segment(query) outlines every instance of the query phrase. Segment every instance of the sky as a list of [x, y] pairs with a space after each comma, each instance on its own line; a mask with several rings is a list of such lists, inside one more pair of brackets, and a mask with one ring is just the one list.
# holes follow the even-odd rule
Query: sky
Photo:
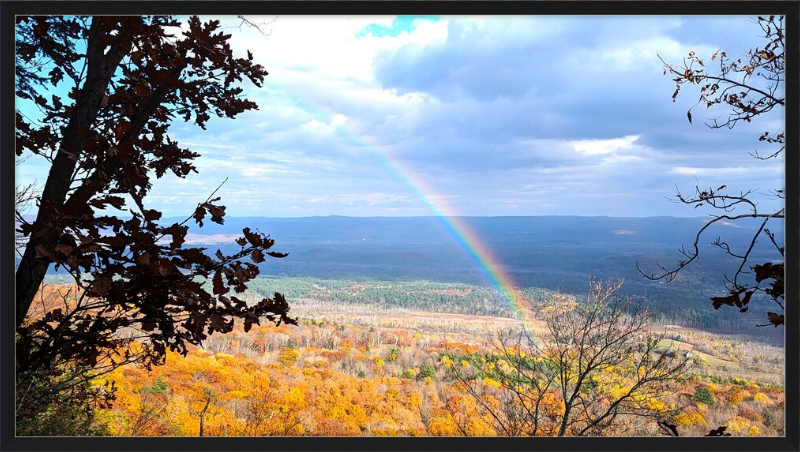
[[[580, 17], [348, 16], [283, 16], [247, 17], [252, 22], [265, 24], [263, 35], [232, 17], [200, 17], [224, 21], [235, 53], [243, 57], [248, 49], [269, 72], [262, 89], [243, 82], [245, 96], [257, 102], [260, 110], [240, 114], [236, 119], [213, 118], [206, 131], [177, 119], [171, 129], [171, 137], [202, 156], [195, 163], [199, 172], [182, 179], [169, 175], [156, 181], [146, 202], [169, 217], [186, 216], [227, 178], [218, 193], [231, 216], [303, 217], [320, 215], [378, 216], [460, 215], [471, 216], [537, 215], [636, 216], [702, 216], [712, 212], [674, 203], [676, 188], [689, 195], [697, 184], [704, 188], [726, 185], [730, 194], [751, 189], [760, 194], [760, 208], [775, 208], [767, 193], [784, 185], [784, 160], [756, 161], [748, 152], [772, 153], [757, 138], [765, 131], [784, 131], [783, 109], [732, 129], [708, 129], [703, 121], [727, 113], [723, 108], [695, 107], [691, 125], [685, 114], [697, 101], [700, 91], [686, 85], [673, 104], [674, 82], [664, 72], [658, 56], [679, 65], [691, 50], [707, 60], [718, 48], [734, 57], [764, 43], [760, 28], [747, 16]], [[47, 165], [32, 158], [17, 167], [17, 183], [46, 180]]]

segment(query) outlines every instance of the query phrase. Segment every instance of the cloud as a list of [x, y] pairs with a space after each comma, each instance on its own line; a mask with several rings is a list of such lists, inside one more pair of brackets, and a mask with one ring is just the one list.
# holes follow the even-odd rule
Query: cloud
[[437, 21], [390, 17], [316, 18], [279, 17], [272, 34], [255, 46], [271, 73], [262, 91], [247, 90], [264, 108], [210, 132], [215, 146], [236, 145], [238, 149], [207, 148], [214, 160], [253, 156], [251, 166], [217, 165], [215, 170], [236, 170], [243, 188], [248, 179], [270, 181], [277, 186], [271, 194], [289, 216], [315, 211], [345, 214], [430, 214], [420, 196], [462, 214], [682, 214], [663, 197], [672, 195], [676, 186], [692, 186], [702, 178], [771, 186], [782, 185], [781, 162], [757, 162], [748, 155], [758, 144], [759, 128], [781, 126], [782, 118], [768, 115], [759, 125], [744, 125], [733, 130], [710, 130], [701, 124], [703, 117], [720, 114], [714, 110], [695, 112], [696, 125], [687, 124], [684, 112], [696, 103], [696, 94], [685, 88], [674, 104], [670, 98], [675, 84], [664, 74], [658, 56], [676, 63], [690, 50], [709, 54], [719, 48], [713, 30], [719, 30], [735, 44], [751, 42], [729, 31], [744, 18], [624, 17], [542, 17], [492, 18], [444, 17]]
[[[227, 177], [228, 181], [219, 191], [231, 215], [302, 216], [314, 215], [431, 215], [430, 203], [462, 215], [695, 215], [663, 198], [698, 184], [764, 190], [784, 185], [783, 160], [757, 161], [747, 153], [771, 151], [758, 137], [766, 130], [785, 130], [782, 109], [731, 129], [711, 130], [702, 123], [725, 114], [725, 108], [696, 106], [699, 93], [687, 85], [673, 104], [674, 82], [662, 73], [660, 57], [677, 64], [691, 50], [706, 56], [723, 47], [732, 56], [758, 44], [759, 29], [744, 17], [614, 16], [469, 17], [461, 16], [431, 18], [353, 16], [349, 17], [279, 16], [266, 37], [247, 27], [231, 30], [233, 52], [243, 56], [248, 49], [269, 72], [262, 89], [243, 83], [244, 96], [257, 102], [260, 108], [229, 119], [211, 119], [206, 132], [179, 121], [172, 124], [172, 138], [203, 156], [196, 161], [199, 172], [183, 180], [168, 176], [154, 182], [152, 203], [179, 216], [187, 206], [202, 201]], [[17, 173], [43, 181], [47, 174], [33, 162]], [[686, 111], [692, 107], [694, 125], [687, 122]], [[271, 21], [275, 17], [251, 18], [257, 22]], [[230, 17], [227, 26], [236, 27], [239, 21]]]
[[532, 77], [526, 75], [537, 64], [531, 57], [547, 51], [543, 48], [535, 46], [536, 39], [547, 34], [540, 30], [558, 31], [558, 27], [536, 27], [541, 19], [502, 20], [450, 18], [447, 22], [447, 36], [427, 43], [409, 43], [395, 49], [386, 49], [376, 55], [373, 65], [376, 78], [385, 89], [396, 89], [400, 93], [420, 91], [430, 93], [439, 98], [448, 101], [465, 97], [488, 101], [501, 97], [520, 97], [535, 86]]
[[622, 138], [599, 140], [579, 140], [570, 142], [576, 151], [586, 154], [592, 155], [599, 154], [612, 154], [621, 149], [630, 149], [635, 141], [640, 137], [637, 135], [628, 135]]
[[740, 175], [751, 171], [751, 168], [741, 167], [706, 167], [704, 168], [679, 166], [672, 169], [672, 174], [697, 176], [700, 175]]

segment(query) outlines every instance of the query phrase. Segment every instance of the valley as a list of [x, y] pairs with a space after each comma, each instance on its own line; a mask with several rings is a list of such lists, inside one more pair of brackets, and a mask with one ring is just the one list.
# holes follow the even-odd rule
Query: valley
[[[564, 217], [484, 218], [467, 219], [491, 247], [503, 272], [516, 284], [511, 297], [491, 284], [463, 247], [446, 235], [434, 218], [365, 218], [327, 217], [299, 219], [233, 219], [189, 236], [194, 245], [228, 253], [236, 250], [234, 229], [246, 223], [272, 233], [278, 250], [290, 256], [260, 263], [261, 273], [238, 297], [250, 304], [277, 292], [285, 295], [298, 326], [263, 323], [247, 331], [237, 324], [230, 334], [214, 334], [182, 356], [169, 350], [165, 364], [149, 371], [128, 364], [96, 379], [95, 385], [113, 384], [116, 403], [99, 412], [97, 422], [104, 434], [119, 436], [195, 436], [201, 433], [207, 436], [309, 435], [314, 436], [492, 436], [509, 434], [492, 416], [508, 394], [498, 369], [525, 355], [519, 348], [506, 349], [501, 339], [529, 337], [546, 342], [553, 340], [544, 313], [553, 302], [584, 303], [591, 281], [621, 281], [620, 295], [642, 303], [649, 313], [648, 334], [655, 338], [653, 356], [667, 355], [686, 358], [688, 366], [660, 397], [653, 393], [637, 402], [658, 416], [626, 417], [602, 434], [620, 436], [652, 436], [664, 434], [655, 419], [675, 425], [682, 436], [701, 435], [723, 424], [735, 436], [783, 436], [784, 356], [783, 329], [755, 327], [767, 302], [756, 298], [745, 315], [734, 309], [715, 311], [707, 298], [719, 290], [718, 278], [727, 263], [718, 249], [703, 247], [707, 257], [671, 283], [648, 281], [636, 270], [635, 263], [674, 259], [675, 236], [690, 238], [700, 219], [653, 218], [639, 219]], [[591, 389], [601, 401], [618, 395], [635, 382], [636, 361], [630, 360], [593, 373]], [[70, 289], [68, 277], [54, 272], [45, 279], [53, 303], [64, 299], [56, 293]], [[563, 406], [549, 389], [541, 394], [544, 420]], [[546, 422], [536, 434], [556, 434]]]
[[[227, 436], [300, 435], [349, 436], [405, 436], [498, 435], [490, 416], [463, 390], [451, 371], [453, 365], [466, 369], [501, 353], [495, 338], [520, 331], [521, 323], [503, 309], [491, 309], [490, 291], [466, 284], [423, 281], [367, 281], [258, 278], [245, 295], [253, 299], [268, 294], [269, 290], [285, 289], [298, 325], [264, 325], [245, 332], [238, 325], [231, 334], [214, 334], [199, 347], [192, 347], [186, 357], [170, 352], [165, 366], [156, 366], [149, 372], [134, 366], [125, 366], [101, 378], [115, 382], [117, 400], [112, 409], [102, 411], [99, 418], [109, 434], [127, 436], [198, 436], [199, 418], [204, 408], [204, 435]], [[727, 425], [735, 436], [782, 436], [784, 348], [771, 339], [742, 335], [725, 335], [682, 326], [654, 323], [651, 331], [660, 337], [660, 348], [692, 353], [690, 370], [671, 388], [673, 395], [664, 401], [674, 408], [664, 415], [687, 435], [702, 435], [719, 425]], [[642, 419], [622, 423], [608, 434], [631, 436], [660, 434], [655, 421]], [[547, 334], [544, 322], [532, 313], [528, 327], [535, 334]], [[552, 292], [529, 289], [533, 305], [546, 301]], [[701, 403], [695, 396], [704, 387], [713, 395], [713, 403]], [[491, 389], [492, 380], [485, 377], [474, 384]], [[483, 315], [469, 314], [478, 307], [488, 311]], [[436, 312], [419, 306], [436, 306]], [[426, 296], [436, 303], [425, 305]]]

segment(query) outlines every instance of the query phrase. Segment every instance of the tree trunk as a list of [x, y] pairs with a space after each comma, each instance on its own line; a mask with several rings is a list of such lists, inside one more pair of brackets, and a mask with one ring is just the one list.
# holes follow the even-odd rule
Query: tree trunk
[[199, 436], [204, 436], [204, 417], [207, 410], [209, 406], [211, 400], [211, 396], [208, 396], [206, 405], [200, 413], [200, 415]]
[[[100, 105], [112, 77], [121, 60], [130, 51], [131, 41], [121, 42], [117, 41], [105, 53], [105, 45], [97, 41], [107, 34], [113, 24], [114, 18], [94, 18], [89, 29], [86, 59], [87, 75], [75, 103], [75, 108], [67, 126], [64, 130], [59, 151], [53, 161], [43, 192], [34, 227], [51, 223], [58, 219], [58, 210], [64, 205], [75, 168], [83, 150], [83, 139], [80, 134], [81, 129], [90, 128], [97, 117]], [[48, 238], [31, 234], [24, 253], [16, 273], [16, 328], [20, 327], [52, 261], [38, 254], [37, 248], [47, 246]], [[103, 20], [110, 20], [112, 24], [106, 25]]]

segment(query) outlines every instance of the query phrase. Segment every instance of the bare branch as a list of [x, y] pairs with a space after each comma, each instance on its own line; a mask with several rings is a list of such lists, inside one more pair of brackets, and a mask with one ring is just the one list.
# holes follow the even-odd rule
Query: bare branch
[[273, 30], [266, 31], [263, 29], [275, 23], [279, 16], [277, 16], [273, 19], [268, 22], [255, 23], [248, 19], [242, 15], [236, 15], [242, 21], [237, 28], [241, 29], [243, 25], [254, 28], [262, 35], [266, 37], [270, 36]]
[[[705, 64], [693, 51], [684, 59], [681, 68], [669, 64], [659, 55], [665, 76], [668, 72], [677, 85], [672, 97], [673, 103], [683, 85], [698, 85], [700, 93], [697, 105], [703, 103], [708, 108], [722, 103], [729, 108], [727, 120], [722, 121], [715, 118], [708, 126], [714, 128], [733, 127], [740, 121], [751, 122], [752, 118], [767, 113], [777, 106], [785, 107], [782, 85], [785, 81], [784, 36], [784, 16], [759, 17], [755, 21], [763, 31], [766, 42], [762, 47], [754, 47], [742, 58], [730, 59], [724, 51], [717, 50], [709, 57], [712, 61], [718, 58], [719, 71], [713, 74], [708, 72]], [[678, 191], [675, 202], [691, 205], [695, 208], [709, 206], [726, 214], [716, 215], [697, 232], [692, 248], [688, 251], [682, 247], [680, 251], [686, 258], [679, 261], [677, 265], [669, 268], [657, 262], [660, 273], [645, 273], [637, 261], [636, 268], [647, 279], [672, 281], [683, 269], [697, 260], [700, 254], [699, 241], [709, 226], [722, 220], [733, 221], [746, 218], [759, 218], [764, 219], [742, 252], [734, 252], [728, 242], [719, 237], [711, 243], [739, 261], [732, 277], [722, 276], [729, 295], [711, 298], [715, 308], [725, 305], [735, 306], [745, 313], [751, 296], [758, 291], [769, 295], [783, 310], [783, 263], [752, 264], [752, 253], [759, 235], [765, 233], [783, 258], [783, 248], [765, 226], [770, 219], [784, 219], [785, 207], [766, 213], [757, 210], [757, 197], [749, 190], [735, 197], [721, 193], [727, 187], [723, 185], [716, 189], [701, 190], [697, 185], [695, 197], [685, 197]], [[778, 150], [762, 155], [756, 150], [748, 154], [761, 161], [776, 158], [785, 152], [785, 134], [766, 131], [759, 138], [760, 142], [780, 145]], [[776, 326], [783, 323], [783, 315], [768, 312], [770, 323]], [[742, 282], [740, 276], [750, 273], [751, 268], [755, 273], [756, 284]], [[772, 199], [784, 199], [785, 189], [770, 189]], [[737, 207], [744, 207], [750, 210], [749, 214], [732, 215]], [[762, 287], [762, 283], [768, 283], [769, 287]]]

